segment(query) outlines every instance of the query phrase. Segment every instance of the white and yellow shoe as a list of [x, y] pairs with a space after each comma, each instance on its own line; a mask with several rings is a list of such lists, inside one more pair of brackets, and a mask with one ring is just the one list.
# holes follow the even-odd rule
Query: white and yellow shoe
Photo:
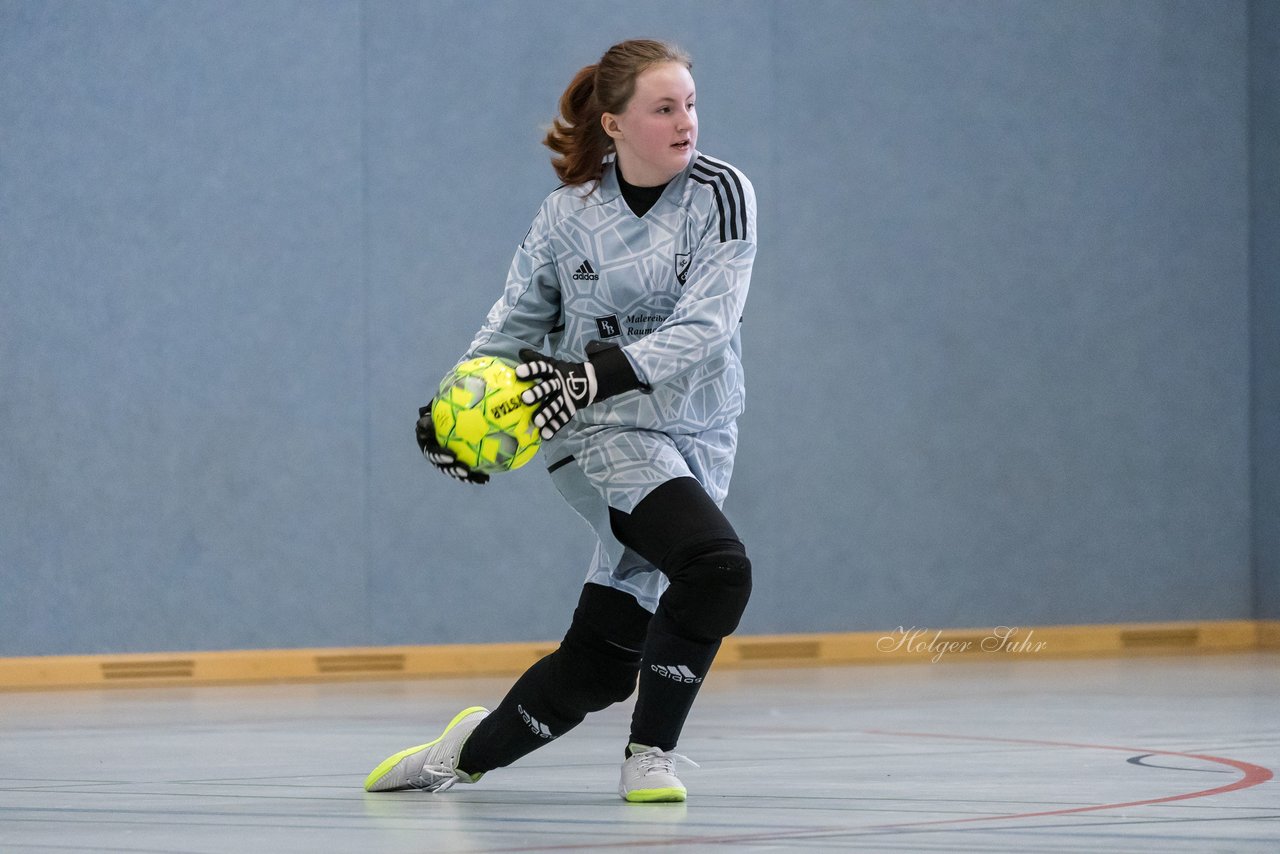
[[403, 750], [387, 758], [370, 773], [364, 783], [364, 789], [370, 793], [403, 789], [417, 789], [433, 792], [445, 791], [456, 783], [473, 783], [481, 779], [482, 773], [470, 774], [458, 769], [457, 764], [464, 744], [473, 730], [489, 713], [487, 709], [478, 706], [465, 709], [453, 718], [440, 736], [432, 742]]
[[628, 751], [630, 755], [622, 765], [619, 792], [624, 800], [634, 803], [684, 802], [687, 797], [687, 790], [674, 771], [675, 761], [682, 761], [699, 768], [696, 763], [684, 756], [654, 747], [631, 744]]

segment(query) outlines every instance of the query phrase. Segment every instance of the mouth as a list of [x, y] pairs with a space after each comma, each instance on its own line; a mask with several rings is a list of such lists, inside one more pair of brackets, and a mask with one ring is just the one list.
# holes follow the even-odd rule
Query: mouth
[[670, 146], [674, 149], [681, 152], [687, 152], [691, 147], [691, 140], [682, 140]]

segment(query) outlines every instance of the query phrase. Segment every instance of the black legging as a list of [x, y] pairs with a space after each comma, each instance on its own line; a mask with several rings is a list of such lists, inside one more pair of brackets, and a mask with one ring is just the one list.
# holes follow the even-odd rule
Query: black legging
[[641, 689], [632, 718], [631, 742], [672, 750], [722, 639], [736, 627], [750, 592], [750, 564], [732, 526], [696, 480], [682, 477], [657, 486], [630, 514], [610, 508], [612, 525], [617, 539], [663, 571], [671, 582], [652, 617], [631, 595], [611, 587], [585, 584], [569, 629], [557, 650], [534, 664], [519, 678], [493, 713], [477, 727], [465, 746], [459, 766], [475, 774], [506, 765], [575, 727], [590, 713], [626, 699], [635, 690], [638, 675]]

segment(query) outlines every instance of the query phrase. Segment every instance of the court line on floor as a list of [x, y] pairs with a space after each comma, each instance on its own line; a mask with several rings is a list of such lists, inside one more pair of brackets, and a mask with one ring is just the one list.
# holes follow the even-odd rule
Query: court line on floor
[[1253, 787], [1272, 780], [1275, 772], [1262, 766], [1229, 758], [1183, 752], [1119, 746], [1031, 739], [879, 730], [866, 730], [868, 734], [902, 737], [1012, 744], [1036, 746], [1118, 751], [1147, 756], [1163, 756], [1194, 760], [1229, 766], [1241, 772], [1242, 776], [1233, 782], [1215, 787], [1155, 798], [1042, 811], [934, 820], [877, 826], [879, 828], [899, 828], [992, 821], [1001, 821], [1066, 815], [1152, 805], [1214, 796]]
[[1051, 810], [862, 826], [829, 826], [713, 836], [690, 834], [672, 838], [633, 839], [625, 841], [539, 845], [485, 849], [490, 852], [527, 852], [614, 849], [673, 846], [694, 844], [715, 845], [773, 841], [827, 839], [870, 831], [906, 831], [952, 825], [1051, 817], [1151, 805], [1209, 797], [1250, 788], [1272, 780], [1275, 774], [1272, 770], [1255, 764], [1228, 758], [1174, 751], [1072, 742], [934, 733], [907, 732], [875, 729], [862, 731], [869, 735], [1010, 744], [1029, 746], [1121, 751], [1135, 755], [1176, 757], [1225, 765], [1241, 772], [1243, 776], [1235, 781], [1220, 786], [1162, 797]]

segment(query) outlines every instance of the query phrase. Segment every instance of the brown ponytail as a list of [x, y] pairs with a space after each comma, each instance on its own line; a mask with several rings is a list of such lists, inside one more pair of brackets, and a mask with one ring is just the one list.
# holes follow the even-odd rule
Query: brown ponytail
[[560, 99], [558, 115], [542, 142], [558, 156], [552, 159], [553, 167], [563, 184], [574, 186], [599, 180], [603, 173], [603, 160], [615, 147], [601, 125], [602, 113], [622, 113], [634, 92], [636, 77], [650, 66], [665, 62], [678, 62], [691, 70], [692, 62], [688, 55], [675, 46], [653, 40], [630, 40], [612, 46], [597, 64], [586, 66], [577, 73]]

